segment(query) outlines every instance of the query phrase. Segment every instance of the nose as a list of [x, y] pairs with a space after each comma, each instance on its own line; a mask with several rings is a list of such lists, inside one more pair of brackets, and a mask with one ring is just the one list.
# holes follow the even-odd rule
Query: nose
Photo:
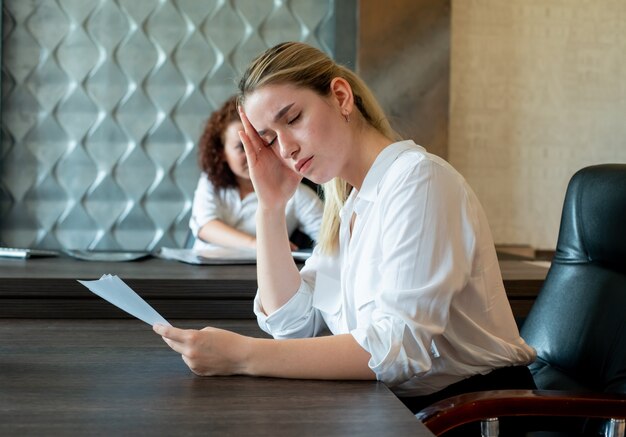
[[293, 136], [287, 133], [280, 133], [277, 139], [279, 143], [280, 147], [280, 152], [281, 156], [285, 159], [296, 159], [298, 153], [300, 148], [297, 142]]

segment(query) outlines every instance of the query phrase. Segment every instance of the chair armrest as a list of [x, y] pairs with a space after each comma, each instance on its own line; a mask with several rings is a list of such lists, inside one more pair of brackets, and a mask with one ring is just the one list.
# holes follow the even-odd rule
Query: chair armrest
[[420, 411], [416, 415], [435, 435], [439, 435], [449, 430], [461, 425], [489, 418], [512, 416], [571, 416], [592, 418], [619, 419], [626, 419], [626, 396], [618, 394], [594, 393], [577, 393], [562, 391], [524, 390], [497, 390], [462, 394], [442, 400]]

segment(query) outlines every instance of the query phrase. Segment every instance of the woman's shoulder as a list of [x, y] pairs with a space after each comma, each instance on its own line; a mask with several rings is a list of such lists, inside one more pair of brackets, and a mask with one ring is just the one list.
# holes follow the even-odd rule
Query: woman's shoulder
[[201, 172], [200, 177], [199, 175], [198, 187], [202, 187], [204, 189], [210, 189], [213, 191], [215, 190], [215, 186], [206, 172]]
[[446, 160], [434, 154], [430, 153], [423, 147], [411, 142], [413, 146], [405, 147], [390, 166], [384, 179], [384, 184], [395, 184], [401, 181], [409, 179], [417, 179], [422, 180], [436, 178], [452, 179], [464, 185], [465, 181], [461, 174]]
[[206, 173], [202, 172], [199, 178], [197, 190], [202, 192], [216, 199], [223, 201], [227, 201], [233, 197], [239, 198], [239, 193], [237, 187], [223, 187], [219, 188], [214, 185]]

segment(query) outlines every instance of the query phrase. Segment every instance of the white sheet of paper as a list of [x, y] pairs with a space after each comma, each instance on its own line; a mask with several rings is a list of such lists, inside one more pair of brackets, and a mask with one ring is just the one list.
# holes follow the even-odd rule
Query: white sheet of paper
[[[256, 252], [253, 250], [222, 247], [213, 247], [205, 249], [186, 249], [162, 247], [154, 255], [164, 259], [175, 260], [191, 264], [219, 265], [238, 264], [256, 264]], [[293, 251], [292, 255], [296, 261], [303, 262], [311, 256], [311, 251]]]
[[256, 264], [256, 254], [254, 250], [250, 250], [221, 247], [215, 247], [200, 250], [196, 249], [183, 249], [162, 247], [155, 255], [165, 259], [170, 259], [192, 264], [206, 264], [211, 265], [234, 264]]
[[83, 281], [78, 279], [78, 282], [87, 287], [90, 291], [128, 313], [150, 325], [161, 324], [171, 326], [164, 318], [116, 275], [105, 274], [99, 280]]

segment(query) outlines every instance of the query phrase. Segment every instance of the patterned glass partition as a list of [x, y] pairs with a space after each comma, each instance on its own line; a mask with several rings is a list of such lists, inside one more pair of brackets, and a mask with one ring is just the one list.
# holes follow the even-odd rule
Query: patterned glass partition
[[235, 91], [236, 81], [246, 64], [263, 49], [285, 40], [303, 40], [349, 63], [356, 36], [350, 19], [356, 15], [356, 1], [286, 0], [3, 0], [2, 31], [2, 88], [0, 164], [0, 238], [4, 245], [41, 248], [150, 250], [162, 246], [182, 246], [186, 238], [192, 197], [199, 173], [195, 143], [208, 114]]

